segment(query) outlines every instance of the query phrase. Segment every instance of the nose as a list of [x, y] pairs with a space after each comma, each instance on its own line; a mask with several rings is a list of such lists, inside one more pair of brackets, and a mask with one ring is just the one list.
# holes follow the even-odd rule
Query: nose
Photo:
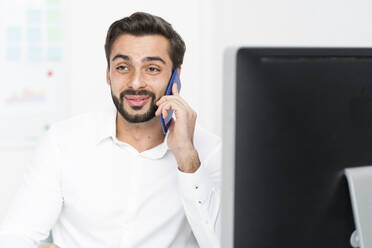
[[140, 70], [136, 70], [133, 74], [133, 75], [130, 81], [128, 86], [131, 88], [135, 90], [140, 89], [142, 89], [146, 87], [146, 84], [145, 79]]

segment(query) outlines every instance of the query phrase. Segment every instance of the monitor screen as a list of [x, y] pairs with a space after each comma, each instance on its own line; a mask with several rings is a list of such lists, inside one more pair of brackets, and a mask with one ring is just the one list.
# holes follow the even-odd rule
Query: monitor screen
[[[233, 239], [234, 247], [276, 248], [281, 247], [290, 248], [294, 247], [309, 248], [350, 247], [350, 237], [355, 228], [344, 169], [372, 164], [372, 49], [310, 48], [239, 48], [235, 54], [234, 61], [234, 82], [223, 82], [233, 88], [233, 95], [225, 96], [224, 100], [232, 101], [234, 114], [233, 118], [225, 118], [224, 130], [234, 136], [232, 156], [234, 199], [233, 212]], [[228, 131], [230, 127], [234, 132]]]

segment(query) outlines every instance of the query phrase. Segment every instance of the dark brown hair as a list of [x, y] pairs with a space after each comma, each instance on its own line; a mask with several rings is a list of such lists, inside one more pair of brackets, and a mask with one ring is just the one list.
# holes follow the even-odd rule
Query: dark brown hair
[[184, 54], [186, 49], [184, 42], [180, 36], [172, 27], [169, 23], [160, 17], [152, 15], [147, 13], [141, 12], [136, 12], [130, 16], [116, 21], [110, 25], [106, 38], [105, 47], [106, 58], [109, 67], [110, 65], [110, 55], [112, 46], [115, 40], [121, 35], [125, 34], [129, 34], [138, 36], [156, 34], [162, 35], [168, 39], [170, 46], [168, 52], [173, 64], [173, 69], [178, 67], [182, 65], [183, 61]]

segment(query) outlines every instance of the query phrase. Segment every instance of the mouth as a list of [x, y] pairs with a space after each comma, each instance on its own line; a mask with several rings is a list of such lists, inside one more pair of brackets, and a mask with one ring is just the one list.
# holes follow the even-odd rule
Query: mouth
[[150, 97], [146, 95], [128, 95], [123, 98], [128, 102], [128, 103], [130, 106], [134, 106], [138, 107], [143, 106], [149, 101]]

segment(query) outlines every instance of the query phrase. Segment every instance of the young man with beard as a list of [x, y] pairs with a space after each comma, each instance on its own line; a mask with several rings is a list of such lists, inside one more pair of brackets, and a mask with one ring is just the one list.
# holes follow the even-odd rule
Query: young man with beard
[[[184, 42], [171, 25], [159, 17], [144, 13], [135, 13], [130, 16], [114, 22], [108, 30], [105, 47], [107, 62], [107, 82], [110, 87], [114, 105], [113, 111], [88, 113], [55, 124], [46, 134], [37, 150], [35, 158], [26, 175], [25, 182], [19, 191], [0, 230], [0, 248], [33, 248], [52, 231], [55, 244], [44, 244], [39, 247], [83, 248], [170, 247], [195, 247], [210, 248], [219, 247], [220, 217], [220, 202], [221, 142], [219, 138], [195, 126], [196, 113], [179, 94], [175, 83], [172, 89], [173, 96], [164, 96], [172, 71], [177, 68], [180, 73], [185, 49]], [[175, 117], [170, 126], [167, 135], [163, 134], [159, 117], [161, 113], [166, 117], [168, 110], [174, 110]]]

